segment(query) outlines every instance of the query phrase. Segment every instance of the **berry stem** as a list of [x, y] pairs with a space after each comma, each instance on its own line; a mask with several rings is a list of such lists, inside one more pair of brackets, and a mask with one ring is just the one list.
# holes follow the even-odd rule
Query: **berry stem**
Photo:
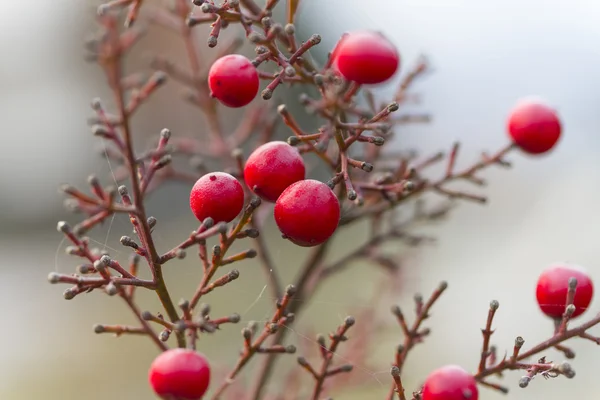
[[483, 370], [474, 375], [475, 379], [480, 381], [487, 377], [501, 372], [508, 369], [522, 369], [522, 365], [519, 361], [532, 357], [569, 339], [575, 337], [579, 337], [587, 335], [587, 331], [600, 323], [600, 313], [591, 320], [576, 327], [557, 334], [533, 347], [529, 350], [520, 354], [516, 357], [503, 360], [494, 366]]
[[484, 370], [486, 366], [488, 359], [490, 355], [490, 340], [493, 333], [492, 326], [493, 319], [498, 308], [498, 302], [494, 300], [490, 304], [486, 325], [483, 330], [482, 328], [483, 342], [480, 360], [478, 368], [478, 373]]
[[329, 367], [334, 355], [336, 354], [337, 348], [341, 341], [346, 340], [345, 335], [347, 331], [354, 323], [354, 318], [350, 317], [347, 317], [343, 324], [338, 327], [336, 332], [331, 335], [331, 342], [329, 348], [324, 348], [323, 357], [323, 361], [319, 372], [317, 373], [315, 386], [312, 395], [312, 400], [318, 400], [322, 390], [325, 380], [329, 375]]
[[[416, 318], [411, 327], [406, 324], [402, 311], [396, 306], [391, 309], [396, 316], [404, 334], [404, 341], [402, 345], [398, 346], [394, 364], [398, 369], [397, 374], [400, 375], [409, 353], [416, 344], [421, 342], [424, 335], [420, 330], [422, 323], [429, 317], [429, 313], [432, 307], [447, 287], [447, 282], [441, 282], [437, 289], [433, 292], [426, 303], [422, 304], [422, 300], [420, 296], [415, 296], [417, 308], [417, 313]], [[392, 400], [395, 395], [397, 387], [395, 379], [388, 393], [387, 400]]]
[[[133, 194], [133, 205], [136, 210], [137, 227], [138, 235], [146, 252], [145, 256], [152, 272], [154, 281], [156, 285], [156, 292], [167, 314], [173, 323], [180, 319], [165, 283], [162, 273], [162, 266], [148, 225], [143, 196], [139, 179], [137, 162], [134, 151], [133, 142], [129, 120], [129, 114], [126, 108], [123, 90], [120, 83], [122, 78], [121, 53], [118, 52], [116, 57], [112, 57], [110, 62], [105, 65], [109, 84], [114, 94], [121, 121], [125, 155], [125, 159], [131, 182]], [[119, 41], [118, 32], [115, 26], [116, 21], [111, 19], [109, 32], [117, 49]], [[186, 348], [185, 338], [182, 333], [176, 332], [178, 347]]]

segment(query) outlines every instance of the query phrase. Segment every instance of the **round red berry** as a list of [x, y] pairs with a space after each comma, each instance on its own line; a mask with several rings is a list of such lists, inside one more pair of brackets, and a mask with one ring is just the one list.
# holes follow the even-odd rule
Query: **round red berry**
[[248, 58], [238, 54], [230, 54], [222, 57], [216, 60], [211, 67], [208, 74], [208, 82], [211, 95], [227, 106], [234, 108], [242, 107], [250, 103], [257, 95], [259, 88], [259, 79], [257, 70]]
[[289, 186], [277, 199], [274, 210], [274, 215], [276, 223], [283, 235], [295, 244], [305, 247], [315, 246], [328, 240], [335, 231], [338, 225], [340, 216], [340, 206], [337, 198], [327, 184], [311, 179], [299, 181]]
[[285, 142], [279, 141], [274, 141], [262, 145], [255, 150], [249, 157], [246, 162], [244, 170], [244, 176], [247, 186], [256, 194], [263, 199], [274, 203], [284, 190], [292, 184], [305, 178], [305, 167], [304, 162], [298, 150]]
[[396, 48], [382, 33], [371, 31], [361, 31], [346, 34], [341, 38], [333, 52], [332, 57], [332, 66], [346, 79], [361, 84], [378, 84], [386, 81], [392, 77], [396, 72], [400, 63], [400, 57]]
[[422, 392], [422, 400], [478, 400], [478, 391], [475, 380], [472, 375], [460, 367], [455, 365], [450, 365], [439, 368], [430, 373], [425, 382]]
[[153, 362], [150, 367], [149, 374], [149, 381], [152, 388], [157, 395], [163, 397], [191, 400], [200, 400], [209, 387], [211, 373], [209, 364], [205, 356], [192, 350], [178, 348], [165, 351], [158, 356]]
[[560, 120], [556, 111], [541, 100], [533, 98], [530, 98], [519, 101], [511, 112], [508, 119], [508, 133], [513, 142], [523, 151], [530, 154], [540, 154], [548, 152], [556, 145], [560, 138], [562, 129]]
[[194, 185], [190, 194], [190, 206], [192, 211], [198, 220], [202, 222], [207, 218], [211, 216], [215, 223], [232, 221], [240, 212], [244, 203], [244, 192], [242, 187], [235, 177], [229, 174], [222, 172], [212, 172], [201, 177]]
[[543, 313], [552, 318], [561, 318], [565, 311], [569, 286], [569, 280], [574, 277], [577, 281], [574, 301], [575, 311], [571, 317], [576, 317], [584, 313], [591, 302], [594, 290], [592, 281], [586, 270], [579, 266], [566, 264], [555, 264], [544, 270], [538, 279], [536, 290], [536, 296], [538, 304]]

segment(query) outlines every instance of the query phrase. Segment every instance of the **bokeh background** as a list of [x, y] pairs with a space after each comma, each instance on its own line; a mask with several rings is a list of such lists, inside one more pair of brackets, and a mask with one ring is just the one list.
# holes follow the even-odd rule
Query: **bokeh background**
[[[495, 150], [507, 141], [503, 122], [516, 99], [528, 95], [542, 95], [560, 111], [566, 129], [559, 147], [550, 156], [534, 158], [512, 154], [513, 170], [490, 169], [483, 174], [491, 183], [485, 190], [491, 201], [486, 207], [462, 203], [442, 225], [420, 229], [439, 238], [438, 244], [411, 251], [398, 247], [404, 258], [401, 287], [393, 301], [408, 308], [413, 292], [429, 293], [441, 279], [449, 280], [450, 288], [435, 310], [431, 338], [411, 355], [403, 377], [407, 388], [415, 388], [431, 369], [452, 362], [473, 370], [478, 360], [480, 333], [490, 299], [501, 302], [493, 341], [502, 350], [511, 348], [515, 336], [522, 335], [528, 345], [541, 341], [551, 333], [551, 325], [539, 313], [533, 296], [536, 277], [550, 262], [567, 261], [585, 266], [600, 283], [598, 248], [600, 217], [597, 202], [600, 192], [600, 92], [596, 89], [600, 83], [600, 3], [590, 0], [557, 1], [531, 0], [492, 2], [445, 0], [302, 0], [299, 22], [304, 38], [317, 31], [323, 38], [322, 49], [333, 45], [342, 32], [363, 28], [382, 30], [398, 45], [406, 67], [422, 53], [428, 54], [436, 70], [415, 87], [423, 101], [414, 108], [435, 116], [431, 124], [402, 127], [392, 147], [415, 148], [426, 154], [449, 148], [456, 139], [463, 143], [459, 164], [473, 163], [482, 149]], [[65, 256], [63, 238], [54, 230], [57, 219], [77, 220], [64, 212], [56, 188], [65, 181], [82, 186], [88, 173], [96, 171], [107, 184], [111, 178], [109, 166], [100, 156], [103, 144], [91, 136], [87, 125], [90, 98], [108, 96], [99, 68], [83, 61], [83, 39], [95, 29], [94, 16], [98, 1], [0, 1], [0, 120], [3, 126], [0, 166], [0, 255], [0, 307], [2, 315], [0, 370], [0, 399], [14, 400], [45, 399], [153, 399], [146, 385], [147, 366], [156, 354], [150, 342], [136, 338], [95, 335], [91, 328], [94, 323], [129, 323], [132, 317], [119, 301], [96, 293], [67, 302], [61, 297], [62, 287], [47, 285], [46, 276], [50, 271], [72, 272], [77, 262]], [[306, 311], [312, 323], [303, 318], [289, 337], [292, 344], [310, 345], [315, 331], [328, 331], [346, 315], [370, 304], [378, 277], [368, 265], [357, 263], [340, 282], [319, 292]], [[597, 399], [600, 388], [596, 370], [600, 353], [591, 342], [574, 341], [576, 379], [535, 380], [526, 390], [518, 388], [519, 371], [506, 374], [504, 382], [512, 390], [506, 397], [482, 388], [481, 399]], [[241, 312], [244, 320], [261, 319], [271, 312], [273, 301], [268, 295], [258, 264], [248, 262], [239, 266], [243, 278], [209, 300], [217, 313]], [[164, 127], [186, 134], [202, 132], [202, 119], [177, 97], [178, 87], [170, 84], [151, 100], [135, 121], [136, 133], [154, 136]], [[150, 200], [149, 211], [159, 219], [157, 242], [164, 250], [177, 243], [197, 225], [187, 210], [188, 186], [167, 185]], [[354, 370], [371, 383], [364, 391], [333, 393], [336, 399], [381, 399], [388, 388], [388, 365], [401, 334], [391, 324], [372, 351], [373, 361]], [[132, 68], [146, 69], [148, 51], [184, 58], [176, 37], [152, 29], [129, 60]], [[213, 359], [232, 366], [240, 342], [238, 327], [231, 327], [205, 341], [203, 350]], [[171, 264], [166, 272], [177, 298], [190, 293], [199, 274], [193, 258]], [[117, 257], [127, 257], [117, 239], [131, 231], [126, 219], [119, 217], [90, 237]], [[290, 282], [306, 251], [278, 241], [274, 255], [284, 281]], [[358, 226], [335, 243], [333, 258], [351, 248], [362, 227]], [[140, 296], [147, 309], [159, 309], [153, 296]], [[391, 93], [395, 82], [375, 90], [379, 97]], [[550, 351], [547, 358], [560, 361], [563, 355]], [[271, 241], [279, 240], [276, 232], [270, 231]], [[600, 309], [597, 298], [591, 307]]]

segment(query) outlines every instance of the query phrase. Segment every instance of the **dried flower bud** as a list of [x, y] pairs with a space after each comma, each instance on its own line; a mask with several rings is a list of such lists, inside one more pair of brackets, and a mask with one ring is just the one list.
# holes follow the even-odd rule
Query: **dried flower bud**
[[394, 102], [387, 106], [387, 110], [390, 112], [394, 112], [398, 110], [399, 108], [399, 107], [398, 103]]
[[293, 296], [296, 292], [296, 287], [293, 285], [289, 285], [285, 288], [285, 292], [287, 296]]
[[180, 299], [178, 303], [178, 305], [181, 309], [185, 311], [189, 310], [190, 306], [189, 301], [188, 301], [184, 299]]
[[300, 356], [302, 357], [298, 357], [297, 360], [298, 364], [304, 367], [308, 366], [309, 364], [307, 360], [304, 357]]
[[210, 305], [205, 303], [202, 303], [199, 307], [199, 313], [204, 317], [206, 317], [210, 312]]
[[157, 222], [157, 219], [155, 217], [151, 216], [147, 218], [147, 223], [150, 228], [151, 229], [155, 227]]
[[103, 325], [97, 324], [95, 325], [94, 325], [93, 329], [96, 334], [104, 333], [105, 331], [105, 329]]
[[289, 23], [285, 25], [284, 29], [286, 34], [289, 35], [294, 35], [295, 33], [295, 27], [293, 24]]
[[515, 340], [515, 347], [517, 347], [519, 348], [523, 346], [525, 341], [524, 340], [521, 336], [518, 336]]
[[522, 388], [526, 388], [531, 380], [531, 378], [527, 376], [524, 376], [520, 378], [519, 382], [519, 386]]
[[355, 323], [355, 318], [351, 316], [347, 316], [344, 321], [344, 322], [347, 327], [350, 327], [354, 325]]
[[578, 282], [576, 278], [575, 277], [571, 277], [568, 282], [568, 286], [570, 290], [575, 290], [577, 286]]
[[112, 282], [110, 282], [106, 285], [105, 289], [106, 293], [110, 296], [113, 296], [117, 294], [118, 293], [118, 289], [116, 285]]
[[254, 31], [255, 32], [251, 32], [247, 37], [250, 42], [257, 44], [263, 42], [265, 42], [266, 38], [262, 35]]
[[284, 70], [285, 75], [289, 77], [292, 77], [296, 75], [296, 71], [294, 67], [290, 65], [291, 66], [287, 66]]
[[489, 306], [491, 310], [496, 311], [499, 307], [499, 302], [496, 300], [492, 300]]
[[351, 372], [353, 369], [353, 365], [347, 364], [345, 364], [339, 367], [340, 372]]
[[366, 162], [362, 162], [364, 163], [361, 163], [361, 169], [365, 171], [366, 172], [372, 172], [372, 171], [374, 167], [372, 164]]
[[241, 331], [242, 335], [246, 340], [250, 340], [252, 336], [252, 330], [248, 328], [243, 328]]
[[566, 307], [565, 311], [565, 315], [566, 313], [567, 317], [571, 317], [576, 310], [576, 308], [574, 304], [570, 304]]
[[52, 272], [48, 275], [48, 279], [49, 283], [54, 284], [58, 283], [60, 280], [60, 276], [58, 273]]
[[272, 24], [272, 19], [269, 17], [266, 17], [262, 18], [261, 22], [264, 27], [268, 29]]
[[100, 110], [102, 108], [102, 104], [100, 99], [99, 98], [95, 98], [91, 101], [91, 105], [92, 109], [96, 110]]
[[96, 136], [102, 137], [106, 137], [108, 136], [110, 132], [109, 131], [105, 126], [97, 124], [97, 125], [92, 126], [91, 130], [93, 135]]
[[228, 317], [228, 322], [232, 323], [236, 323], [240, 322], [241, 318], [239, 314], [235, 313]]
[[261, 55], [261, 54], [265, 54], [269, 52], [269, 50], [266, 46], [260, 45], [258, 46], [256, 46], [255, 49], [256, 54]]
[[382, 137], [376, 136], [371, 140], [373, 140], [373, 144], [377, 146], [381, 146], [385, 144], [385, 139]]
[[209, 35], [207, 40], [207, 44], [209, 48], [213, 48], [217, 46], [218, 42], [218, 36], [213, 35]]
[[74, 298], [75, 296], [75, 292], [72, 288], [68, 288], [63, 292], [63, 296], [65, 300], [70, 300]]
[[261, 92], [261, 96], [264, 100], [268, 100], [272, 98], [273, 92], [273, 90], [266, 88]]
[[165, 342], [169, 339], [171, 331], [167, 329], [163, 329], [159, 334], [159, 339], [164, 342]]
[[290, 354], [294, 354], [296, 351], [297, 350], [295, 346], [293, 345], [287, 345], [285, 349], [286, 353]]
[[60, 221], [57, 225], [57, 229], [58, 231], [66, 234], [71, 232], [71, 228], [69, 224], [68, 223], [64, 221]]
[[216, 6], [208, 3], [204, 3], [199, 7], [201, 7], [201, 11], [204, 13], [210, 14], [211, 13], [216, 13], [219, 11], [219, 7]]

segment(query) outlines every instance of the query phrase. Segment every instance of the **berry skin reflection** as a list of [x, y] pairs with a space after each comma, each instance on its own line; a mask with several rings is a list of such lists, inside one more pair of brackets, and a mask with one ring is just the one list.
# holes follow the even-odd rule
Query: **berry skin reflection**
[[149, 374], [149, 381], [152, 388], [157, 395], [166, 398], [176, 398], [182, 400], [200, 400], [207, 390], [209, 386], [211, 373], [209, 364], [205, 356], [192, 350], [175, 348], [164, 352], [157, 356], [150, 367]]
[[242, 187], [236, 178], [229, 174], [222, 172], [213, 172], [203, 176], [196, 182], [191, 191], [190, 196], [190, 207], [195, 216], [200, 222], [204, 221], [208, 217], [212, 218], [215, 224], [221, 222], [231, 222], [241, 212], [244, 202], [244, 192]]
[[331, 237], [337, 228], [340, 217], [340, 207], [338, 199], [330, 188], [325, 183], [309, 179], [297, 182], [288, 187], [277, 200], [274, 211], [275, 221], [281, 232], [292, 242], [300, 246], [309, 247], [323, 243]]
[[238, 54], [231, 54], [220, 58], [214, 62], [209, 71], [208, 76], [208, 83], [211, 94], [223, 104], [229, 107], [236, 108], [245, 106], [251, 102], [257, 95], [259, 88], [259, 79], [257, 70], [248, 58]]
[[244, 169], [244, 178], [248, 187], [256, 194], [264, 200], [274, 203], [284, 190], [292, 184], [305, 178], [305, 167], [304, 162], [298, 150], [285, 142], [279, 141], [273, 141], [262, 145], [255, 150], [249, 157], [246, 162]]
[[518, 102], [511, 112], [507, 122], [509, 136], [516, 145], [523, 151], [530, 154], [537, 155], [548, 152], [555, 147], [561, 136], [562, 126], [556, 111], [539, 99], [535, 98], [525, 98]]
[[400, 62], [400, 56], [395, 46], [382, 34], [378, 32], [366, 31], [361, 31], [345, 34], [338, 43], [332, 55], [332, 64], [345, 79], [361, 84], [380, 84], [390, 79], [397, 72]]

